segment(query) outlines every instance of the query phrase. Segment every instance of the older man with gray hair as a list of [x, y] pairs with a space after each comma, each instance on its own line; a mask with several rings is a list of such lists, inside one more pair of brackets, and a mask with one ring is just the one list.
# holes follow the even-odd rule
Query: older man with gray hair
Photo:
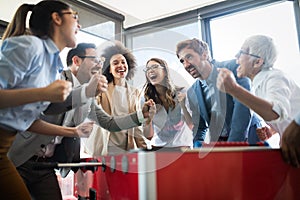
[[[274, 130], [282, 136], [283, 132], [295, 117], [300, 106], [300, 89], [295, 82], [278, 69], [273, 68], [275, 62], [277, 57], [277, 51], [272, 38], [262, 35], [255, 35], [246, 39], [239, 52], [236, 56], [238, 65], [237, 73], [238, 77], [249, 77], [252, 81], [254, 94], [246, 90], [238, 85], [231, 71], [224, 69], [219, 69], [219, 73], [217, 82], [217, 86], [220, 90], [233, 96], [245, 105], [261, 116], [270, 126]], [[266, 135], [273, 135], [268, 133], [272, 129], [265, 129]]]

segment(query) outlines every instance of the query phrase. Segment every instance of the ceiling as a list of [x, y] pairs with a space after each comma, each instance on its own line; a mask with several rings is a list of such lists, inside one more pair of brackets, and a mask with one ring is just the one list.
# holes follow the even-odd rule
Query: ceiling
[[[171, 0], [173, 1], [165, 0], [91, 0], [96, 3], [115, 11], [125, 16], [124, 27], [125, 28], [151, 21], [162, 18], [181, 13], [201, 7], [219, 2], [225, 0]], [[0, 0], [1, 5], [6, 5], [8, 9], [1, 9], [0, 15], [0, 19], [6, 21], [10, 21], [14, 13], [18, 7], [23, 3], [36, 3], [41, 0], [12, 0], [8, 1]]]
[[173, 1], [165, 0], [91, 0], [97, 3], [113, 10], [125, 16], [124, 28], [130, 27], [136, 25], [151, 21], [162, 18], [181, 13], [201, 7], [213, 4], [218, 2], [225, 1], [223, 0], [171, 0]]

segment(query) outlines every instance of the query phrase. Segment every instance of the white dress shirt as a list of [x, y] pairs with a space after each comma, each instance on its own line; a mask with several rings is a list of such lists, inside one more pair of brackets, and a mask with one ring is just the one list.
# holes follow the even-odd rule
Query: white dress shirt
[[269, 102], [271, 102], [273, 105], [272, 109], [279, 115], [278, 119], [266, 122], [269, 124], [281, 135], [297, 114], [299, 110], [300, 106], [300, 87], [291, 79], [285, 74], [281, 71], [276, 69], [270, 68], [266, 68], [268, 69], [264, 69], [255, 76], [253, 80], [253, 89], [255, 93], [258, 97], [262, 98]]

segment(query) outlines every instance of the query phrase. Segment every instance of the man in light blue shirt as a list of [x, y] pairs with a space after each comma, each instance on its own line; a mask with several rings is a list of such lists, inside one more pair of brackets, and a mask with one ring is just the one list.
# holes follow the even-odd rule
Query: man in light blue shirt
[[[96, 73], [102, 69], [102, 65], [97, 56], [96, 47], [94, 44], [86, 43], [79, 43], [76, 48], [71, 49], [67, 57], [69, 69], [62, 72], [62, 79], [72, 82], [73, 86], [73, 90], [65, 102], [59, 103], [51, 104], [41, 117], [44, 120], [51, 123], [68, 127], [73, 127], [83, 122], [86, 117], [93, 117], [92, 120], [96, 121], [103, 127], [112, 131], [119, 131], [124, 127], [125, 129], [140, 125], [144, 117], [143, 112], [139, 111], [128, 115], [113, 118], [104, 112], [102, 108], [95, 105], [93, 97], [106, 90], [106, 77]], [[56, 176], [52, 168], [40, 169], [34, 169], [34, 167], [39, 165], [39, 162], [79, 162], [80, 144], [80, 139], [76, 137], [60, 137], [37, 134], [33, 132], [26, 131], [18, 134], [9, 151], [8, 156], [13, 163], [24, 180], [29, 191], [33, 199], [61, 199], [62, 196]], [[70, 170], [65, 168], [61, 170], [63, 178], [67, 175]], [[74, 108], [65, 113], [56, 113], [54, 112], [66, 110], [69, 108]], [[95, 82], [102, 86], [96, 91]], [[99, 75], [103, 78], [101, 82], [96, 77]]]

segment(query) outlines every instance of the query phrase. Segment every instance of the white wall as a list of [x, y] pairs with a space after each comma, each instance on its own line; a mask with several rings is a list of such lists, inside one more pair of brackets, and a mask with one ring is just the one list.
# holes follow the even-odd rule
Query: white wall
[[18, 7], [22, 5], [23, 3], [34, 4], [35, 4], [40, 1], [38, 0], [25, 0], [27, 1], [21, 0], [0, 0], [0, 6], [1, 4], [0, 13], [0, 19], [7, 22], [10, 22], [14, 14]]

